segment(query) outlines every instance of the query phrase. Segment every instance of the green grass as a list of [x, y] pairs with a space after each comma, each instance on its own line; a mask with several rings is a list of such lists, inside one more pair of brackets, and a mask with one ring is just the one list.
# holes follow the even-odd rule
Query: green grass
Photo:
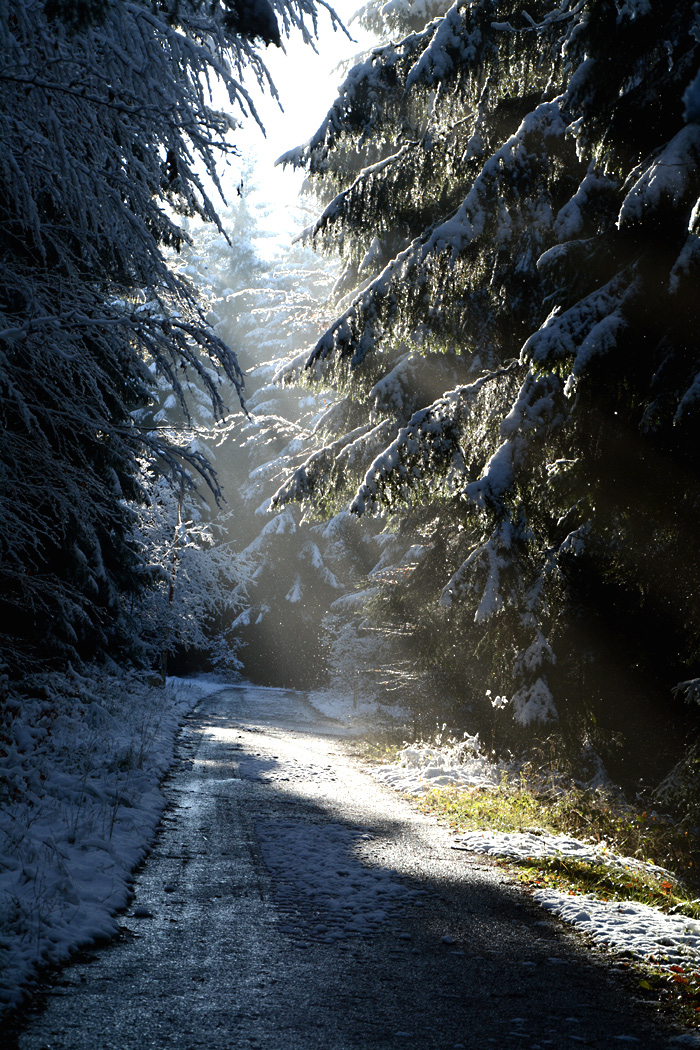
[[536, 886], [549, 886], [571, 893], [594, 893], [605, 899], [634, 900], [693, 917], [700, 917], [700, 902], [693, 897], [694, 840], [684, 828], [663, 815], [630, 806], [612, 793], [584, 790], [573, 785], [564, 790], [559, 782], [547, 789], [540, 783], [533, 785], [523, 778], [509, 780], [505, 778], [497, 788], [464, 790], [453, 788], [434, 789], [419, 802], [420, 807], [447, 821], [456, 832], [482, 829], [511, 832], [539, 829], [556, 834], [569, 834], [595, 843], [608, 852], [663, 866], [675, 874], [669, 875], [603, 864], [593, 864], [566, 857], [503, 862], [516, 870], [519, 881]]
[[636, 901], [669, 912], [680, 914], [696, 919], [700, 918], [700, 901], [693, 898], [675, 878], [656, 877], [648, 872], [632, 870], [605, 864], [593, 864], [566, 857], [552, 857], [533, 861], [511, 862], [518, 867], [517, 880], [534, 887], [553, 888], [566, 892], [579, 894], [586, 893], [593, 894], [603, 900]]
[[397, 761], [399, 753], [406, 746], [406, 742], [396, 734], [382, 733], [371, 739], [358, 740], [354, 742], [353, 754], [366, 762], [379, 764]]

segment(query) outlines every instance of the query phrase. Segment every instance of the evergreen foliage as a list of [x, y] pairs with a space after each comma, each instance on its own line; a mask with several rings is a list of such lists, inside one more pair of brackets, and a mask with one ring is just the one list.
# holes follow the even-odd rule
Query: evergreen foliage
[[[287, 472], [305, 460], [319, 444], [336, 402], [326, 394], [277, 384], [274, 376], [327, 324], [324, 308], [336, 268], [301, 246], [294, 246], [269, 261], [258, 254], [263, 238], [256, 209], [248, 203], [248, 190], [221, 216], [229, 238], [239, 249], [232, 256], [223, 238], [210, 228], [195, 231], [193, 248], [182, 251], [181, 264], [206, 293], [216, 331], [234, 348], [246, 376], [246, 415], [239, 414], [212, 434], [217, 471], [227, 480], [225, 505], [215, 518], [241, 582], [241, 600], [234, 618], [228, 612], [229, 632], [248, 678], [259, 684], [304, 688], [318, 683], [324, 675], [325, 630], [321, 623], [328, 608], [377, 559], [372, 547], [373, 528], [359, 534], [345, 511], [328, 524], [305, 518], [298, 507], [290, 506], [279, 516], [268, 516], [270, 498]], [[173, 422], [174, 407], [164, 413]]]
[[[388, 4], [404, 37], [381, 45], [350, 71], [323, 124], [306, 145], [280, 159], [307, 169], [325, 207], [305, 236], [318, 248], [343, 255], [340, 313], [304, 358], [305, 374], [344, 393], [331, 439], [281, 485], [275, 501], [348, 499], [352, 512], [388, 515], [407, 546], [420, 541], [428, 550], [404, 586], [386, 593], [398, 622], [413, 622], [413, 643], [426, 667], [447, 676], [453, 697], [486, 712], [485, 689], [508, 696], [515, 729], [536, 732], [558, 720], [566, 738], [581, 740], [594, 729], [627, 732], [630, 755], [680, 712], [678, 695], [691, 695], [700, 670], [699, 559], [694, 527], [700, 494], [697, 449], [700, 397], [697, 295], [700, 195], [700, 19], [694, 4], [663, 5], [641, 0], [541, 0], [525, 9], [513, 0], [460, 0], [420, 29], [412, 21], [418, 4]], [[286, 371], [292, 382], [302, 361]]]
[[167, 381], [186, 418], [189, 379], [206, 391], [215, 416], [223, 416], [239, 395], [243, 380], [234, 355], [208, 325], [190, 283], [169, 268], [162, 249], [183, 244], [182, 215], [218, 222], [202, 172], [219, 188], [215, 163], [236, 151], [229, 137], [237, 121], [214, 108], [211, 91], [215, 83], [244, 118], [257, 116], [242, 80], [244, 73], [268, 84], [259, 49], [296, 27], [310, 40], [317, 15], [313, 0], [253, 0], [249, 3], [130, 0], [1, 0], [0, 5], [0, 311], [0, 412], [3, 434], [0, 475], [0, 640], [7, 667], [14, 674], [34, 668], [38, 658], [58, 663], [110, 650], [112, 656], [129, 649], [134, 625], [123, 616], [125, 595], [138, 595], [158, 571], [149, 561], [148, 543], [137, 539], [138, 505], [148, 501], [142, 461], [189, 486], [198, 475], [217, 493], [217, 479], [205, 456], [164, 432], [136, 423], [133, 413], [151, 405], [158, 380]]

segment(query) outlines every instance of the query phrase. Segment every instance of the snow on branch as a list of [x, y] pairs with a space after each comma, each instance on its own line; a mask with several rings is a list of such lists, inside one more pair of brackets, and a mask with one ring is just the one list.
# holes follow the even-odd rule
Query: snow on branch
[[659, 151], [636, 179], [624, 198], [619, 212], [618, 225], [621, 229], [643, 222], [646, 217], [656, 217], [661, 204], [676, 206], [685, 204], [689, 214], [700, 190], [700, 125], [693, 123], [684, 127]]
[[380, 161], [361, 170], [357, 177], [349, 187], [335, 196], [315, 222], [300, 232], [294, 239], [293, 243], [312, 241], [317, 235], [344, 212], [348, 201], [352, 199], [356, 194], [362, 195], [366, 183], [400, 161], [410, 149], [415, 147], [416, 143], [408, 143], [403, 145], [398, 151]]
[[338, 454], [348, 445], [370, 433], [373, 428], [372, 424], [364, 424], [327, 446], [313, 452], [285, 483], [275, 492], [270, 501], [270, 508], [282, 506], [286, 503], [300, 500], [312, 494], [320, 478], [325, 476], [332, 467]]
[[308, 167], [313, 171], [323, 171], [326, 156], [340, 138], [351, 130], [363, 140], [367, 139], [375, 128], [383, 123], [393, 111], [392, 100], [396, 94], [396, 68], [424, 49], [433, 34], [438, 23], [433, 23], [421, 32], [412, 34], [397, 45], [392, 43], [373, 50], [367, 58], [353, 67], [340, 88], [339, 94], [321, 125], [308, 142], [287, 152], [278, 158], [276, 164], [281, 166]]
[[674, 696], [682, 698], [688, 703], [693, 703], [700, 704], [700, 677], [678, 683], [673, 687], [672, 692]]
[[433, 480], [452, 466], [462, 473], [463, 463], [460, 442], [462, 418], [467, 406], [474, 400], [485, 385], [507, 374], [510, 368], [486, 374], [470, 384], [450, 391], [431, 405], [416, 412], [405, 427], [401, 428], [395, 440], [376, 457], [366, 472], [365, 477], [350, 506], [350, 512], [360, 515], [376, 504], [389, 487], [406, 491], [418, 485], [429, 475]]
[[[404, 250], [397, 255], [359, 295], [324, 334], [310, 353], [306, 365], [309, 369], [334, 354], [350, 358], [350, 368], [357, 367], [374, 347], [383, 325], [396, 316], [400, 297], [422, 293], [427, 275], [424, 268], [432, 258], [446, 255], [451, 264], [480, 238], [492, 230], [495, 203], [500, 187], [514, 183], [519, 170], [533, 163], [534, 139], [543, 144], [552, 138], [563, 139], [567, 127], [561, 115], [558, 99], [540, 105], [525, 117], [517, 131], [486, 161], [461, 204], [447, 220], [437, 222], [422, 233]], [[507, 212], [497, 230], [497, 237], [504, 244], [509, 239], [510, 231]]]
[[504, 599], [501, 589], [501, 578], [503, 573], [508, 571], [512, 563], [510, 553], [513, 541], [513, 527], [509, 518], [503, 518], [497, 524], [488, 540], [475, 548], [454, 574], [443, 589], [440, 598], [440, 604], [445, 608], [450, 608], [454, 601], [462, 601], [468, 593], [477, 591], [481, 586], [481, 597], [475, 613], [475, 622], [480, 623], [488, 620], [504, 609]]
[[533, 682], [523, 686], [512, 696], [513, 716], [517, 724], [524, 727], [537, 723], [544, 723], [556, 721], [557, 713], [553, 696], [546, 677], [542, 675]]
[[370, 0], [352, 16], [351, 23], [357, 21], [365, 28], [380, 35], [403, 33], [421, 28], [436, 18], [441, 17], [451, 5], [449, 0], [376, 0]]
[[484, 41], [481, 29], [477, 24], [471, 32], [466, 31], [463, 14], [464, 10], [477, 12], [483, 4], [471, 5], [467, 8], [463, 0], [458, 0], [435, 25], [428, 44], [419, 58], [413, 65], [406, 78], [405, 89], [407, 93], [418, 83], [430, 87], [437, 83], [441, 86], [460, 66], [467, 66], [483, 60]]
[[360, 515], [376, 503], [380, 492], [385, 490], [389, 480], [407, 489], [416, 485], [423, 479], [427, 470], [441, 462], [445, 455], [453, 458], [458, 450], [458, 433], [455, 422], [457, 414], [459, 396], [458, 392], [452, 392], [432, 405], [414, 414], [408, 425], [400, 430], [397, 437], [372, 463], [367, 471], [363, 482], [350, 505], [350, 512]]
[[531, 154], [533, 137], [544, 142], [553, 138], [563, 138], [567, 130], [567, 125], [560, 112], [560, 99], [540, 104], [525, 117], [515, 133], [487, 160], [464, 200], [453, 216], [443, 223], [436, 225], [422, 247], [420, 261], [433, 252], [450, 251], [453, 258], [484, 231], [489, 213], [489, 205], [493, 204], [495, 186], [506, 182], [505, 172], [512, 180], [518, 167], [527, 164]]
[[551, 366], [561, 361], [571, 360], [571, 374], [575, 379], [582, 375], [594, 357], [605, 353], [615, 346], [619, 333], [627, 326], [623, 308], [638, 290], [634, 265], [621, 271], [605, 284], [561, 313], [553, 312], [540, 329], [528, 338], [521, 350], [521, 361], [528, 361], [537, 366]]
[[500, 436], [506, 438], [490, 457], [480, 478], [466, 485], [465, 495], [482, 509], [489, 506], [498, 512], [502, 507], [503, 500], [513, 485], [517, 471], [529, 449], [533, 435], [539, 431], [548, 430], [562, 421], [559, 405], [563, 383], [555, 373], [540, 375], [528, 372], [511, 409], [500, 425]]
[[335, 471], [342, 474], [356, 471], [364, 460], [366, 463], [367, 456], [372, 454], [376, 448], [381, 447], [395, 430], [395, 425], [392, 419], [384, 419], [366, 433], [359, 436], [348, 442], [337, 456], [334, 465]]

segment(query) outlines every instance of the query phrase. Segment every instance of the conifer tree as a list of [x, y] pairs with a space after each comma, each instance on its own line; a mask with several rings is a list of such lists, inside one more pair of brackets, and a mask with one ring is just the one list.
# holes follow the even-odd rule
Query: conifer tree
[[195, 235], [194, 251], [182, 253], [186, 268], [206, 292], [217, 333], [234, 347], [246, 377], [246, 410], [214, 434], [216, 467], [225, 484], [226, 502], [215, 518], [235, 562], [245, 568], [245, 599], [229, 633], [239, 649], [245, 675], [260, 684], [306, 687], [316, 684], [323, 678], [324, 666], [321, 622], [330, 604], [345, 592], [357, 572], [376, 562], [370, 539], [348, 527], [347, 513], [327, 524], [305, 518], [298, 507], [288, 506], [281, 515], [269, 516], [269, 500], [288, 470], [304, 461], [318, 445], [318, 429], [334, 410], [335, 402], [326, 393], [278, 385], [274, 377], [324, 325], [324, 309], [335, 267], [299, 245], [279, 246], [272, 258], [256, 253], [264, 243], [255, 208], [248, 206], [246, 190], [235, 206], [222, 215], [230, 237], [249, 237], [251, 264], [241, 272], [226, 265], [225, 245], [204, 228]]
[[218, 222], [201, 171], [219, 188], [216, 163], [234, 152], [235, 118], [214, 107], [211, 91], [216, 83], [242, 118], [257, 117], [242, 76], [270, 85], [259, 50], [297, 28], [310, 40], [317, 20], [314, 0], [256, 0], [252, 3], [125, 0], [3, 0], [0, 6], [0, 308], [0, 417], [4, 434], [0, 459], [0, 641], [8, 670], [20, 674], [44, 659], [59, 664], [109, 649], [113, 657], [129, 649], [132, 625], [123, 619], [123, 598], [147, 587], [155, 569], [135, 536], [137, 504], [147, 501], [141, 460], [189, 486], [198, 475], [217, 493], [217, 477], [202, 454], [136, 422], [134, 412], [150, 405], [157, 379], [166, 380], [187, 415], [187, 379], [194, 378], [207, 393], [215, 415], [222, 416], [238, 401], [242, 380], [234, 355], [207, 323], [191, 285], [169, 267], [162, 251], [182, 245], [181, 215]]
[[487, 712], [486, 689], [507, 697], [515, 729], [538, 732], [559, 720], [565, 738], [579, 744], [591, 726], [649, 735], [669, 719], [700, 672], [700, 621], [695, 600], [700, 576], [693, 522], [698, 503], [697, 436], [700, 381], [697, 310], [700, 113], [700, 24], [694, 5], [654, 5], [642, 0], [542, 0], [525, 8], [512, 0], [459, 0], [439, 17], [381, 46], [350, 71], [323, 124], [305, 146], [280, 159], [306, 168], [326, 206], [306, 235], [318, 248], [342, 253], [339, 313], [302, 362], [307, 375], [344, 393], [345, 438], [337, 418], [332, 439], [286, 480], [276, 500], [346, 501], [354, 514], [383, 513], [407, 539], [428, 548], [409, 583], [387, 597], [398, 619], [415, 623], [414, 644], [426, 667], [447, 676], [455, 699]]

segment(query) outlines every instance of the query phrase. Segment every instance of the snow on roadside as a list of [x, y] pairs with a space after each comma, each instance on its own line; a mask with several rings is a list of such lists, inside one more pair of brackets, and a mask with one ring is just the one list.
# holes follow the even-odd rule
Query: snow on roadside
[[620, 856], [607, 849], [603, 844], [587, 842], [569, 836], [552, 834], [543, 830], [534, 829], [526, 832], [470, 831], [457, 836], [453, 848], [516, 859], [537, 859], [558, 857], [571, 859], [597, 865], [603, 865], [647, 873], [659, 879], [673, 878], [672, 873], [662, 867], [633, 858]]
[[468, 788], [473, 787], [495, 787], [500, 781], [506, 765], [494, 764], [480, 749], [479, 736], [475, 735], [446, 747], [432, 747], [417, 745], [407, 746], [398, 753], [396, 762], [372, 770], [377, 779], [402, 792], [418, 796], [438, 787]]
[[[600, 944], [661, 965], [683, 965], [700, 969], [700, 922], [678, 915], [667, 914], [655, 908], [636, 902], [602, 901], [591, 895], [573, 895], [544, 889], [535, 891], [534, 898], [545, 909], [579, 928]], [[376, 778], [403, 793], [419, 796], [436, 787], [494, 787], [499, 783], [506, 766], [493, 764], [480, 750], [479, 740], [476, 736], [446, 747], [410, 746], [400, 751], [396, 761], [370, 770]], [[615, 854], [598, 843], [590, 843], [564, 835], [555, 835], [541, 830], [513, 833], [480, 830], [462, 833], [455, 838], [452, 848], [516, 860], [559, 856], [649, 873], [659, 879], [674, 878], [665, 868]]]
[[[603, 901], [593, 895], [575, 895], [547, 889], [534, 891], [533, 897], [544, 908], [565, 921], [577, 926], [599, 943], [646, 961], [653, 961], [661, 965], [685, 964], [693, 968], [700, 967], [700, 922], [680, 915], [671, 915], [644, 904], [631, 901]], [[555, 835], [541, 831], [510, 833], [486, 831], [470, 831], [457, 836], [452, 848], [516, 860], [541, 859], [548, 857], [560, 857], [650, 874], [660, 880], [673, 878], [672, 873], [660, 866], [616, 854], [595, 844], [563, 835]]]
[[533, 895], [540, 905], [563, 920], [576, 926], [599, 943], [629, 954], [641, 960], [651, 961], [661, 965], [680, 965], [690, 969], [697, 969], [700, 963], [700, 922], [683, 916], [667, 914], [641, 903], [630, 901], [603, 901], [592, 895], [571, 895], [551, 890], [536, 890]]
[[226, 685], [209, 676], [189, 680], [169, 679], [166, 688], [152, 688], [133, 676], [103, 675], [85, 678], [74, 673], [48, 680], [33, 699], [23, 699], [21, 706], [10, 699], [0, 713], [0, 1015], [20, 1001], [25, 985], [41, 964], [59, 963], [74, 951], [118, 930], [114, 912], [128, 904], [131, 872], [145, 856], [165, 803], [158, 784], [172, 761], [175, 736], [183, 717], [206, 695]]
[[310, 691], [307, 695], [308, 701], [324, 716], [338, 720], [351, 728], [358, 728], [365, 732], [391, 725], [401, 725], [407, 716], [406, 710], [399, 705], [390, 705], [373, 700], [361, 695], [355, 696], [349, 686], [345, 692], [333, 686], [320, 688]]

